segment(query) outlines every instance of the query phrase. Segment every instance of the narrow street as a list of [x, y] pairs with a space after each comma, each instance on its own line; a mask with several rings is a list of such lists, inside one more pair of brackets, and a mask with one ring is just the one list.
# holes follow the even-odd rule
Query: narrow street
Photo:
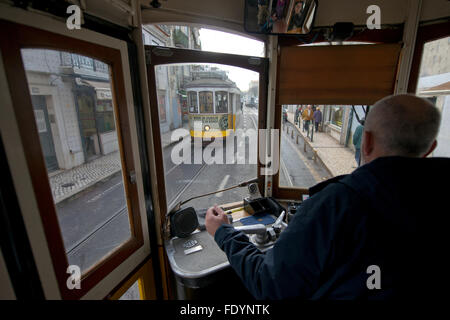
[[100, 182], [71, 198], [57, 204], [58, 219], [60, 223], [64, 243], [70, 264], [79, 265], [83, 271], [109, 252], [127, 240], [131, 236], [121, 172], [119, 172]]
[[[121, 172], [118, 172], [72, 197], [57, 204], [58, 215], [69, 262], [80, 266], [83, 271], [89, 268], [110, 252], [130, 238], [131, 234]], [[183, 164], [175, 165], [171, 159], [171, 153], [176, 144], [170, 146], [164, 149], [164, 169], [166, 173], [166, 190], [169, 207], [188, 198], [228, 187], [255, 178], [257, 174], [257, 164], [249, 164], [249, 150], [255, 150], [254, 146], [249, 147], [249, 142], [246, 138], [245, 145], [246, 149], [245, 164], [205, 164]], [[328, 172], [312, 159], [312, 155], [303, 151], [302, 144], [297, 144], [293, 138], [282, 129], [281, 138], [280, 185], [287, 187], [309, 187], [330, 177]], [[205, 208], [215, 204], [221, 204], [239, 201], [249, 194], [246, 188], [237, 188], [232, 190], [191, 201], [185, 206], [192, 206], [198, 209]], [[244, 107], [244, 113], [241, 126], [245, 129], [257, 129], [257, 109]], [[222, 152], [225, 160], [226, 144], [216, 149], [217, 152]], [[240, 146], [237, 145], [238, 138], [234, 137], [234, 156]], [[292, 126], [288, 122], [285, 126]], [[179, 143], [191, 143], [189, 141]]]

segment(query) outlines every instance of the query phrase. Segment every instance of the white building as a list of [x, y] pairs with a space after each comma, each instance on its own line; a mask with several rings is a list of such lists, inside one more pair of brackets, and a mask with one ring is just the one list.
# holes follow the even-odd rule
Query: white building
[[449, 54], [450, 50], [450, 37], [441, 39], [426, 43], [424, 49], [421, 65], [420, 74], [417, 89], [417, 95], [428, 98], [435, 104], [441, 112], [441, 125], [437, 140], [438, 144], [432, 156], [437, 157], [450, 157], [450, 58]]
[[111, 94], [108, 66], [100, 61], [74, 54], [52, 50], [36, 49], [23, 49], [22, 54], [38, 130], [47, 168], [50, 173], [59, 169], [70, 169], [92, 159], [118, 150], [118, 145]]
[[[187, 96], [184, 88], [185, 84], [191, 80], [191, 74], [192, 66], [157, 66], [155, 71], [156, 73], [156, 84], [160, 122], [160, 129], [163, 133], [183, 126], [188, 121], [187, 114]], [[183, 26], [155, 25], [147, 25], [143, 27], [143, 37], [145, 45], [185, 48], [194, 49], [201, 49], [198, 28]]]

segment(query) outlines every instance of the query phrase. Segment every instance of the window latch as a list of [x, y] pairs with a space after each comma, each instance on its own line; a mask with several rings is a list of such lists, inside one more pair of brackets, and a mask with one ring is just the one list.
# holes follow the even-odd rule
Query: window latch
[[136, 172], [134, 171], [130, 171], [129, 174], [129, 182], [132, 184], [136, 184]]

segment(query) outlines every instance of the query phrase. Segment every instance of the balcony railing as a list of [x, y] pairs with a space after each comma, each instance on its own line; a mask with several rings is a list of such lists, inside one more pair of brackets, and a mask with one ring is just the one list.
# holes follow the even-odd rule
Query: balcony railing
[[108, 74], [108, 65], [98, 60], [72, 53], [62, 52], [61, 57], [62, 65], [68, 67], [72, 67], [87, 70]]

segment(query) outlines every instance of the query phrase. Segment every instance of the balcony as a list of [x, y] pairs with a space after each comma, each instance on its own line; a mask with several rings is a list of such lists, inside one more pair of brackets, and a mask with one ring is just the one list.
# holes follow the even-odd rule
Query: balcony
[[65, 52], [61, 52], [61, 66], [63, 70], [63, 73], [69, 73], [102, 79], [109, 79], [109, 69], [108, 65], [98, 60], [76, 54]]

